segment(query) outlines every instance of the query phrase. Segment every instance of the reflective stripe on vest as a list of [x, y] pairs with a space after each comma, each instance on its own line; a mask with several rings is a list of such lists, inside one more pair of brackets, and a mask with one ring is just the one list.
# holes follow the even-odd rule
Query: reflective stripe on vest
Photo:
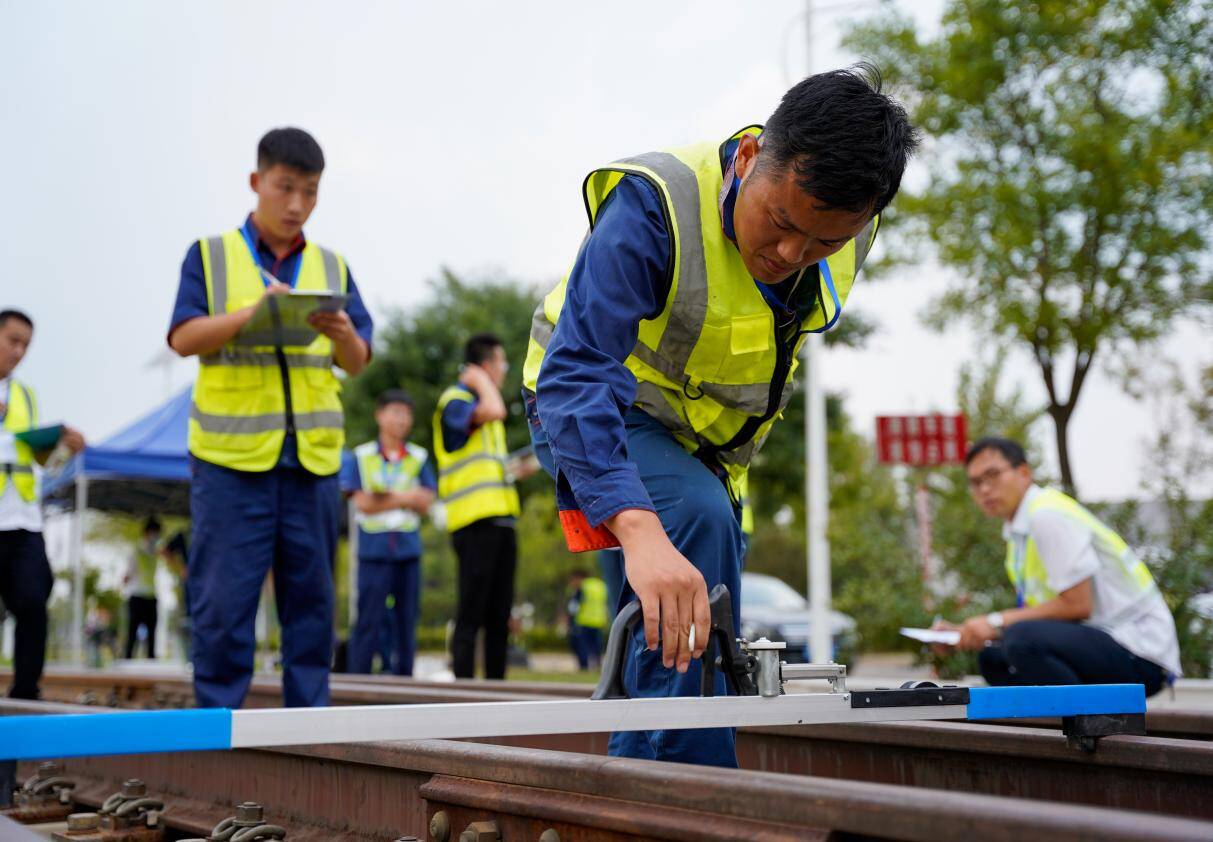
[[[240, 335], [217, 352], [201, 356], [190, 413], [189, 450], [195, 457], [233, 469], [253, 472], [270, 470], [277, 464], [287, 429], [287, 405], [275, 336], [267, 332]], [[313, 331], [284, 330], [280, 331], [290, 388], [290, 404], [301, 465], [316, 475], [330, 475], [339, 470], [344, 421], [340, 397], [340, 382], [333, 373], [333, 349], [330, 339]], [[258, 301], [265, 290], [263, 275], [239, 229], [200, 241], [210, 314], [236, 311]], [[308, 242], [303, 249], [296, 288], [344, 293], [348, 287], [348, 273], [341, 256]]]
[[[421, 471], [428, 457], [428, 452], [423, 448], [409, 443], [405, 445], [405, 454], [399, 464], [399, 470], [389, 471], [378, 441], [370, 441], [356, 447], [353, 451], [358, 464], [362, 491], [376, 493], [392, 491], [400, 492], [409, 490], [417, 486]], [[362, 530], [368, 533], [399, 532], [416, 532], [420, 526], [420, 517], [416, 512], [404, 509], [396, 509], [374, 514], [356, 513], [356, 521]]]
[[519, 497], [506, 471], [507, 450], [504, 423], [492, 420], [474, 430], [463, 447], [455, 451], [446, 451], [441, 420], [443, 410], [453, 400], [474, 401], [475, 397], [459, 387], [450, 387], [441, 395], [433, 417], [433, 443], [439, 478], [439, 496], [446, 509], [446, 528], [452, 532], [484, 518], [519, 515]]
[[[1101, 573], [1118, 577], [1127, 590], [1144, 598], [1156, 589], [1156, 584], [1147, 566], [1135, 554], [1125, 541], [1074, 499], [1055, 489], [1041, 489], [1028, 506], [1028, 515], [1044, 510], [1053, 511], [1090, 530], [1101, 565]], [[1048, 584], [1048, 570], [1030, 533], [1026, 538], [1022, 565], [1015, 557], [1016, 548], [1014, 539], [1008, 541], [1005, 569], [1012, 584], [1023, 595], [1023, 603], [1028, 606], [1035, 606], [1059, 596]], [[1116, 559], [1116, 566], [1111, 570], [1103, 563], [1108, 559]]]
[[[717, 200], [723, 183], [722, 148], [710, 143], [628, 158], [588, 174], [583, 188], [592, 230], [599, 209], [625, 175], [643, 177], [662, 197], [671, 249], [669, 292], [661, 315], [639, 323], [638, 341], [625, 363], [638, 381], [635, 405], [661, 421], [689, 451], [710, 450], [729, 471], [734, 487], [791, 396], [789, 387], [804, 332], [822, 331], [834, 325], [875, 236], [878, 220], [874, 220], [838, 252], [800, 275], [803, 282], [817, 284], [817, 304], [791, 350], [776, 333], [775, 317], [732, 242], [724, 234]], [[541, 303], [534, 314], [523, 383], [537, 392], [539, 368], [564, 302], [567, 277]], [[774, 382], [781, 357], [786, 370], [783, 382]], [[763, 420], [745, 429], [750, 418]], [[758, 131], [754, 126], [733, 137]]]
[[[40, 492], [40, 476], [36, 470], [33, 450], [24, 442], [15, 439], [16, 462], [4, 462], [0, 468], [0, 496], [6, 492], [8, 482], [12, 482], [20, 498], [28, 503], [38, 499]], [[10, 379], [7, 407], [3, 421], [4, 428], [12, 433], [27, 431], [37, 426], [37, 406], [32, 390], [14, 379]]]
[[595, 577], [588, 577], [581, 582], [581, 599], [578, 610], [573, 622], [580, 626], [599, 629], [605, 629], [608, 624], [607, 591], [606, 585], [602, 580]]

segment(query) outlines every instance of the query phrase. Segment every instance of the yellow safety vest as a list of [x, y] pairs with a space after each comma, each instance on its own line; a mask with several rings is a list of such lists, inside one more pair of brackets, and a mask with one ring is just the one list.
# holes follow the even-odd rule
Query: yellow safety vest
[[607, 589], [605, 584], [601, 579], [594, 577], [588, 577], [581, 582], [581, 601], [574, 621], [576, 625], [592, 628], [603, 629], [609, 625], [607, 603]]
[[754, 517], [753, 508], [749, 493], [749, 474], [748, 469], [741, 477], [737, 484], [738, 502], [741, 512], [740, 525], [743, 532], [746, 536], [752, 536], [754, 529]]
[[[7, 484], [11, 479], [19, 495], [26, 502], [33, 502], [39, 497], [39, 475], [36, 468], [33, 450], [24, 442], [15, 440], [16, 462], [0, 464], [0, 496], [6, 492]], [[10, 378], [6, 412], [3, 421], [4, 428], [12, 433], [22, 432], [37, 427], [37, 406], [32, 390], [15, 380]]]
[[[639, 323], [638, 341], [625, 363], [639, 384], [634, 405], [663, 423], [689, 451], [713, 456], [728, 470], [735, 499], [738, 481], [791, 397], [790, 383], [798, 362], [796, 358], [806, 332], [821, 332], [833, 326], [876, 235], [877, 218], [836, 254], [801, 273], [806, 289], [819, 300], [791, 349], [776, 333], [775, 316], [746, 267], [736, 246], [724, 233], [718, 200], [723, 185], [725, 143], [706, 143], [624, 159], [590, 172], [582, 187], [592, 229], [601, 206], [625, 175], [639, 176], [651, 184], [664, 202], [671, 251], [669, 292], [662, 313]], [[535, 313], [524, 371], [524, 385], [538, 393], [540, 365], [563, 306], [568, 276], [544, 298]], [[761, 127], [750, 126], [729, 139], [761, 132]]]
[[[1101, 572], [1120, 578], [1126, 590], [1144, 596], [1156, 589], [1156, 584], [1147, 566], [1135, 554], [1125, 541], [1075, 500], [1061, 492], [1051, 489], [1040, 489], [1028, 506], [1029, 515], [1044, 510], [1056, 512], [1090, 530], [1101, 560], [1112, 558], [1118, 560], [1114, 568], [1102, 567]], [[1023, 605], [1034, 606], [1057, 597], [1057, 593], [1048, 586], [1048, 570], [1030, 533], [1025, 542], [1022, 559], [1017, 558], [1016, 543], [1013, 538], [1007, 542], [1005, 569]]]
[[[201, 356], [189, 421], [189, 450], [197, 458], [236, 470], [254, 472], [268, 471], [277, 465], [287, 430], [287, 401], [274, 334], [239, 335], [216, 353]], [[289, 374], [289, 395], [300, 464], [315, 475], [330, 475], [338, 471], [344, 437], [340, 382], [333, 372], [333, 350], [331, 340], [310, 330], [297, 336], [285, 330], [282, 351]], [[209, 311], [213, 315], [236, 311], [258, 301], [265, 288], [262, 273], [240, 231], [234, 230], [200, 241]], [[349, 272], [339, 254], [309, 243], [304, 246], [296, 289], [346, 292]], [[285, 344], [293, 342], [311, 342], [305, 346]]]
[[[353, 450], [358, 464], [362, 490], [371, 493], [409, 490], [416, 486], [422, 469], [428, 457], [428, 452], [423, 448], [409, 443], [405, 443], [405, 454], [396, 470], [390, 470], [390, 463], [382, 455], [378, 440], [366, 442]], [[398, 532], [416, 532], [420, 525], [420, 517], [416, 512], [402, 508], [375, 514], [357, 513], [356, 520], [361, 529], [367, 533]]]
[[517, 516], [520, 510], [518, 495], [505, 469], [508, 454], [504, 424], [498, 420], [485, 423], [472, 432], [464, 446], [456, 451], [448, 451], [445, 446], [441, 421], [443, 410], [452, 400], [475, 401], [475, 396], [457, 385], [442, 392], [433, 417], [433, 442], [438, 471], [439, 496], [446, 509], [446, 529], [452, 532], [477, 521], [490, 517]]
[[141, 539], [135, 549], [135, 562], [136, 581], [133, 586], [137, 595], [147, 595], [154, 598], [156, 593], [155, 580], [158, 564], [158, 548], [155, 542], [150, 543]]

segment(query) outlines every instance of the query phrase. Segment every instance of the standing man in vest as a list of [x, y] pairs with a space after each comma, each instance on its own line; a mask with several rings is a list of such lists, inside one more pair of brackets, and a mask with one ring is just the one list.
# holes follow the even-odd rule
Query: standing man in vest
[[156, 589], [156, 576], [159, 558], [162, 551], [160, 544], [161, 524], [157, 518], [149, 517], [144, 525], [141, 538], [132, 550], [124, 583], [127, 595], [128, 627], [125, 658], [130, 659], [134, 656], [140, 628], [144, 630], [146, 642], [146, 658], [155, 659], [155, 637], [158, 618], [158, 605]]
[[[12, 698], [39, 699], [39, 681], [43, 671], [48, 624], [46, 604], [54, 581], [45, 550], [40, 503], [40, 474], [37, 466], [45, 463], [51, 451], [35, 451], [15, 435], [39, 426], [38, 410], [33, 390], [12, 375], [26, 354], [33, 336], [33, 320], [20, 310], [0, 309], [0, 600], [16, 621], [14, 648], [13, 681], [8, 693]], [[60, 442], [74, 453], [84, 448], [84, 439], [78, 431], [65, 426]]]
[[[189, 426], [192, 534], [187, 581], [192, 617], [195, 698], [199, 706], [239, 708], [253, 672], [255, 616], [263, 581], [272, 569], [278, 614], [283, 630], [284, 696], [287, 706], [326, 706], [332, 649], [333, 565], [337, 536], [339, 496], [337, 477], [344, 438], [340, 383], [332, 371], [334, 363], [352, 376], [362, 370], [370, 356], [372, 324], [343, 257], [304, 239], [303, 226], [315, 207], [325, 157], [315, 140], [299, 128], [274, 129], [261, 138], [250, 186], [257, 197], [256, 208], [239, 227], [192, 244], [186, 255], [167, 342], [179, 355], [200, 357]], [[264, 296], [285, 294], [293, 289], [347, 294], [345, 311], [312, 313], [308, 321], [316, 331], [309, 344], [247, 344], [239, 334]]]
[[[727, 584], [738, 618], [743, 537], [738, 519], [739, 483], [789, 396], [797, 352], [806, 333], [832, 328], [875, 236], [879, 214], [895, 194], [916, 137], [902, 108], [881, 93], [878, 73], [840, 70], [809, 77], [788, 91], [767, 123], [715, 141], [627, 158], [592, 171], [582, 185], [591, 227], [568, 278], [547, 296], [535, 313], [524, 378], [527, 409], [537, 456], [556, 479], [561, 518], [571, 550], [622, 545], [628, 599], [639, 598], [644, 619], [627, 652], [626, 688], [632, 697], [699, 695], [699, 663], [709, 628], [708, 587]], [[616, 733], [609, 748], [614, 755], [736, 766], [731, 729]], [[693, 623], [697, 644], [688, 646]]]
[[453, 672], [457, 678], [474, 678], [476, 639], [479, 629], [484, 628], [484, 676], [492, 680], [505, 678], [509, 620], [513, 602], [516, 561], [515, 519], [519, 513], [519, 500], [509, 466], [504, 422], [509, 414], [500, 390], [509, 368], [502, 341], [491, 333], [473, 336], [465, 345], [465, 362], [457, 384], [442, 392], [433, 418], [433, 440], [439, 475], [439, 497], [444, 505], [446, 522], [458, 560], [458, 604], [452, 643]]
[[358, 534], [358, 592], [357, 621], [349, 643], [348, 672], [370, 673], [373, 655], [378, 648], [389, 595], [394, 599], [395, 630], [395, 664], [383, 663], [383, 670], [410, 677], [413, 672], [416, 622], [418, 617], [421, 574], [420, 516], [427, 514], [438, 487], [426, 449], [406, 441], [413, 428], [413, 400], [404, 390], [394, 389], [384, 392], [378, 399], [375, 418], [379, 431], [378, 439], [361, 444], [346, 459], [342, 471], [342, 487], [351, 493], [357, 510]]
[[1069, 496], [1035, 484], [1022, 446], [1006, 438], [983, 438], [972, 445], [965, 458], [971, 492], [983, 513], [1004, 520], [1003, 534], [1007, 542], [1006, 570], [1017, 594], [1016, 606], [965, 620], [961, 625], [936, 624], [961, 630], [960, 649], [978, 651], [982, 676], [991, 685], [1044, 685], [1098, 683], [1142, 683], [1148, 696], [1157, 693], [1168, 680], [1181, 672], [1174, 620], [1149, 570], [1122, 538]]

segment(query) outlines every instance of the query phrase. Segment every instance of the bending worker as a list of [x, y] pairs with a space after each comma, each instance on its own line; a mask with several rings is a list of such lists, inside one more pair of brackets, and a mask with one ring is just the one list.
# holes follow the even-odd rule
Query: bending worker
[[379, 397], [374, 417], [379, 431], [377, 439], [358, 445], [346, 459], [342, 469], [342, 487], [352, 493], [358, 521], [358, 589], [357, 620], [349, 643], [348, 672], [369, 674], [388, 609], [388, 596], [393, 598], [395, 640], [388, 650], [395, 652], [395, 664], [384, 662], [382, 671], [404, 676], [412, 676], [421, 579], [420, 515], [427, 514], [436, 494], [437, 483], [427, 450], [406, 440], [413, 429], [414, 404], [407, 392], [390, 388]]
[[969, 486], [978, 505], [988, 515], [1003, 519], [1007, 544], [1006, 571], [1017, 593], [1016, 607], [966, 619], [961, 625], [936, 624], [960, 629], [959, 649], [978, 650], [982, 676], [991, 685], [1044, 685], [1098, 683], [1142, 683], [1147, 695], [1154, 695], [1171, 678], [1181, 673], [1175, 622], [1148, 569], [1121, 537], [1065, 493], [1035, 485], [1023, 447], [1006, 438], [983, 438], [972, 445], [965, 457]]
[[[565, 535], [574, 551], [621, 544], [625, 571], [624, 600], [640, 599], [644, 621], [630, 645], [624, 683], [631, 697], [699, 695], [699, 657], [708, 638], [708, 587], [726, 583], [738, 618], [743, 537], [738, 518], [739, 483], [789, 397], [798, 350], [806, 333], [832, 328], [876, 234], [877, 216], [894, 196], [916, 139], [902, 108], [880, 92], [879, 81], [857, 71], [837, 71], [809, 77], [788, 91], [765, 127], [751, 126], [725, 139], [624, 159], [590, 172], [583, 186], [591, 227], [569, 276], [546, 297], [536, 312], [524, 377], [528, 415], [537, 455], [555, 477]], [[731, 729], [614, 733], [611, 754], [736, 766]], [[696, 647], [687, 646], [692, 620], [696, 630]]]
[[[326, 706], [332, 652], [333, 568], [340, 501], [337, 477], [344, 438], [340, 383], [332, 371], [333, 363], [356, 375], [369, 360], [373, 325], [342, 256], [304, 239], [303, 227], [316, 205], [324, 158], [317, 141], [299, 128], [274, 129], [261, 138], [250, 185], [257, 198], [256, 208], [240, 227], [192, 244], [184, 261], [167, 342], [179, 355], [200, 357], [189, 423], [192, 536], [189, 551], [187, 587], [192, 615], [194, 686], [198, 706], [239, 708], [245, 696], [254, 667], [255, 617], [263, 581], [272, 569], [278, 616], [282, 625], [285, 703], [290, 706]], [[343, 310], [313, 312], [307, 328], [241, 334], [264, 297], [288, 294], [293, 290], [327, 291], [348, 296]]]
[[[15, 620], [13, 675], [9, 696], [20, 699], [36, 699], [40, 697], [39, 683], [43, 671], [48, 627], [47, 603], [54, 581], [44, 545], [39, 465], [45, 464], [52, 450], [36, 450], [16, 435], [39, 427], [38, 408], [33, 389], [12, 375], [23, 359], [33, 338], [33, 320], [20, 310], [0, 309], [0, 600]], [[78, 431], [66, 426], [61, 435], [62, 445], [75, 454], [84, 448], [84, 439]]]

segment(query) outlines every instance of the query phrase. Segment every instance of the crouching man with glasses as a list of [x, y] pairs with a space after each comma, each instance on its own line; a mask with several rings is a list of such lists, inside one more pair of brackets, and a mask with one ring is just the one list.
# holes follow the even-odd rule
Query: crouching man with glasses
[[983, 438], [970, 447], [965, 461], [970, 489], [977, 504], [986, 514], [1004, 520], [1003, 533], [1007, 543], [1005, 568], [1017, 595], [1016, 607], [966, 619], [961, 625], [939, 622], [935, 627], [959, 629], [958, 649], [979, 651], [980, 671], [989, 685], [1031, 685], [1141, 683], [1151, 696], [1181, 673], [1174, 621], [1150, 571], [1122, 538], [1073, 499], [1061, 492], [1036, 485], [1022, 445], [1005, 438]]

